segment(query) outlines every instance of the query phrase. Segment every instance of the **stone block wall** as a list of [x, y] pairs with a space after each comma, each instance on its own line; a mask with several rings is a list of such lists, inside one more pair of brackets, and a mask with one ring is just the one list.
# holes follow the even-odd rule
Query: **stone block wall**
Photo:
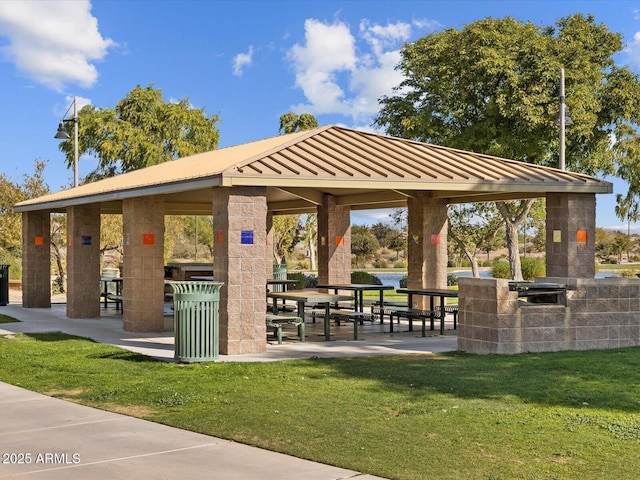
[[537, 281], [567, 284], [566, 305], [527, 303], [519, 299], [516, 291], [509, 291], [509, 280], [460, 278], [459, 282], [460, 294], [459, 303], [458, 350], [479, 354], [512, 354], [528, 352], [547, 352], [571, 350], [607, 349], [640, 345], [640, 279], [610, 278], [601, 279], [587, 278], [541, 278]]

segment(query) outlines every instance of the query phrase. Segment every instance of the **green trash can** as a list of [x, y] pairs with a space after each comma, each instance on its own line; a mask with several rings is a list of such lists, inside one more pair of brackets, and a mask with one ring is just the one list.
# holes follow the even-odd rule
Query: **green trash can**
[[[273, 279], [278, 280], [287, 280], [287, 264], [273, 264]], [[284, 285], [272, 285], [273, 292], [280, 292], [284, 291]]]
[[9, 269], [10, 265], [2, 264], [0, 267], [0, 306], [6, 306], [9, 302]]
[[177, 362], [186, 363], [213, 361], [217, 360], [219, 355], [219, 292], [223, 282], [201, 281], [177, 281], [168, 283], [172, 286], [174, 293], [173, 299], [174, 305], [174, 346], [175, 352], [174, 357]]

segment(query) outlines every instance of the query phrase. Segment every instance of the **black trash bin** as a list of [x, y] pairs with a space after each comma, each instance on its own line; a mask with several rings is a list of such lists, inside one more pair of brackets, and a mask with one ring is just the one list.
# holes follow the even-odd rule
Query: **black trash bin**
[[0, 267], [0, 306], [6, 306], [9, 302], [9, 269], [10, 265], [2, 264]]

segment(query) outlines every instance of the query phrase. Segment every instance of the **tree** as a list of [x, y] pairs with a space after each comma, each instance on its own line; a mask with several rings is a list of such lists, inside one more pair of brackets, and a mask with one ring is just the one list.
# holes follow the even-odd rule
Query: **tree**
[[[398, 68], [405, 77], [393, 96], [381, 98], [382, 107], [374, 122], [393, 135], [549, 166], [558, 166], [559, 136], [554, 120], [558, 112], [559, 70], [564, 66], [566, 73], [566, 102], [570, 109], [574, 125], [567, 130], [567, 164], [569, 169], [589, 174], [616, 174], [616, 165], [625, 164], [627, 168], [619, 170], [623, 179], [634, 178], [640, 190], [639, 157], [627, 154], [635, 148], [640, 149], [640, 137], [636, 131], [640, 118], [640, 80], [627, 68], [614, 65], [614, 56], [623, 48], [621, 34], [610, 32], [605, 25], [596, 23], [593, 17], [576, 14], [559, 20], [555, 26], [538, 26], [530, 22], [523, 23], [509, 17], [502, 19], [489, 18], [472, 23], [459, 30], [451, 28], [424, 37], [403, 47]], [[506, 226], [510, 263], [516, 279], [521, 278], [517, 230], [531, 206], [530, 200], [509, 205], [501, 202], [499, 208]], [[610, 138], [613, 133], [626, 136], [612, 148]]]
[[[175, 102], [164, 103], [162, 92], [151, 85], [145, 88], [136, 86], [116, 105], [115, 109], [86, 106], [79, 111], [79, 155], [87, 154], [94, 155], [98, 161], [98, 167], [88, 175], [86, 181], [93, 181], [183, 157], [215, 149], [219, 140], [219, 132], [216, 124], [219, 119], [217, 115], [206, 115], [203, 109], [192, 108], [187, 97]], [[73, 164], [73, 140], [69, 139], [60, 144], [61, 151], [65, 153], [68, 167]]]
[[310, 266], [310, 270], [317, 270], [316, 254], [317, 242], [317, 213], [306, 214], [305, 223], [302, 230], [303, 239], [302, 240], [309, 252]]
[[276, 264], [282, 264], [286, 263], [286, 256], [292, 252], [299, 241], [300, 215], [279, 215], [273, 217], [274, 245], [274, 253]]
[[185, 216], [184, 218], [185, 224], [184, 233], [194, 247], [194, 258], [197, 262], [199, 253], [199, 247], [203, 246], [207, 249], [206, 256], [208, 258], [212, 258], [214, 245], [213, 236], [213, 216]]
[[351, 248], [352, 254], [354, 254], [356, 258], [356, 264], [361, 267], [364, 267], [366, 262], [380, 247], [380, 246], [376, 238], [368, 227], [354, 225], [351, 230]]
[[279, 134], [287, 134], [305, 130], [313, 129], [318, 127], [318, 121], [313, 115], [305, 113], [298, 115], [293, 112], [289, 112], [280, 116]]
[[[616, 200], [617, 204], [615, 208], [615, 215], [622, 221], [627, 221], [627, 230], [628, 244], [630, 249], [632, 244], [631, 240], [630, 227], [631, 222], [637, 222], [640, 218], [640, 205], [638, 195], [639, 194], [628, 190], [626, 197], [621, 194], [616, 194]], [[630, 253], [627, 249], [627, 259], [630, 260]]]
[[483, 246], [490, 242], [499, 233], [501, 224], [499, 214], [495, 208], [491, 208], [491, 204], [484, 203], [476, 204], [462, 205], [449, 208], [449, 227], [448, 234], [468, 259], [471, 263], [473, 278], [479, 278], [478, 256]]

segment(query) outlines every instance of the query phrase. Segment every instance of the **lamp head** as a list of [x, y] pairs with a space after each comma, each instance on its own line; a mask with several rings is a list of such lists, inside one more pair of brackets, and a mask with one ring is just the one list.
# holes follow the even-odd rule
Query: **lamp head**
[[67, 131], [66, 129], [63, 121], [62, 120], [59, 124], [57, 132], [53, 138], [65, 140], [70, 138], [70, 136]]
[[[565, 126], [572, 126], [574, 123], [570, 117], [569, 113], [569, 109], [570, 108], [565, 105]], [[555, 124], [559, 126], [561, 122], [561, 114], [559, 111], [558, 114], [555, 120]]]

